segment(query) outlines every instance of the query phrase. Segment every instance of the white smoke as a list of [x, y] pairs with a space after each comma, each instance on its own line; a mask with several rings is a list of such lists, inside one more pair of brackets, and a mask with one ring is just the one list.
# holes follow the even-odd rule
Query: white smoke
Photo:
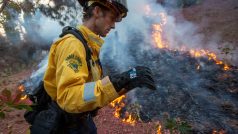
[[[177, 22], [173, 14], [168, 14], [166, 9], [154, 0], [128, 0], [128, 10], [129, 8], [128, 17], [124, 18], [122, 22], [116, 24], [116, 29], [111, 32], [105, 39], [105, 43], [102, 48], [100, 56], [103, 61], [109, 57], [109, 59], [115, 61], [111, 63], [122, 71], [128, 70], [128, 68], [133, 66], [137, 64], [132, 54], [129, 49], [139, 45], [140, 49], [133, 50], [143, 53], [147, 50], [153, 49], [154, 43], [151, 36], [151, 24], [158, 24], [162, 23], [163, 19], [157, 14], [164, 13], [167, 17], [167, 21], [163, 28], [165, 32], [163, 33], [172, 48], [181, 48], [183, 45], [190, 49], [210, 49], [218, 53], [217, 45], [219, 40], [218, 36], [214, 35], [208, 43], [204, 44], [204, 35], [197, 31], [198, 27], [194, 24], [184, 19], [184, 20]], [[39, 30], [41, 35], [45, 38], [52, 39], [58, 36], [62, 28], [55, 22], [43, 16], [41, 16], [39, 23], [41, 25], [42, 29]], [[135, 42], [137, 43], [130, 42], [130, 39], [136, 36], [139, 34], [141, 39], [144, 42]], [[41, 70], [32, 74], [34, 77], [44, 72], [45, 66], [39, 69]], [[150, 8], [150, 15], [148, 15], [148, 11], [147, 6], [151, 7]], [[47, 65], [47, 60], [44, 60], [44, 64]], [[140, 58], [143, 60], [143, 57]]]
[[[146, 42], [151, 42], [150, 34], [148, 30], [148, 29], [152, 26], [148, 24], [145, 12], [145, 5], [149, 5], [149, 2], [144, 0], [138, 1], [134, 0], [130, 0], [129, 2], [128, 0], [128, 7], [129, 11], [127, 17], [122, 20], [122, 22], [116, 24], [116, 29], [105, 39], [105, 43], [102, 49], [101, 55], [102, 61], [103, 59], [103, 55], [106, 57], [112, 57], [117, 64], [116, 66], [118, 66], [122, 70], [129, 69], [127, 68], [134, 64], [133, 57], [131, 54], [128, 50], [129, 47], [133, 47], [139, 44], [129, 44], [128, 41], [135, 36], [136, 33], [142, 34], [143, 39], [142, 40]], [[149, 47], [148, 44], [147, 45], [143, 45], [143, 46], [140, 50], [136, 50], [143, 52], [143, 49], [147, 49]], [[160, 5], [156, 4], [159, 10], [160, 11], [164, 11], [164, 10]], [[162, 20], [159, 18], [153, 18], [155, 19], [159, 22]], [[136, 31], [133, 34], [132, 31]]]
[[[210, 41], [204, 41], [204, 35], [198, 32], [199, 27], [185, 19], [177, 21], [173, 14], [168, 14], [168, 10], [159, 4], [155, 1], [149, 0], [139, 0], [141, 1], [133, 0], [129, 0], [128, 3], [129, 12], [127, 17], [120, 22], [121, 23], [116, 24], [116, 29], [105, 39], [105, 43], [102, 49], [101, 56], [102, 61], [109, 60], [114, 62], [108, 62], [105, 64], [113, 64], [113, 67], [119, 68], [119, 72], [127, 71], [130, 67], [138, 65], [135, 60], [133, 53], [134, 50], [142, 54], [150, 52], [145, 50], [155, 49], [154, 48], [155, 45], [151, 36], [151, 32], [152, 24], [158, 24], [163, 23], [163, 18], [158, 14], [162, 13], [165, 14], [167, 19], [165, 25], [163, 25], [163, 35], [169, 43], [170, 48], [175, 49], [180, 49], [185, 46], [188, 49], [207, 49], [218, 54], [220, 53], [218, 49], [219, 36], [215, 34], [210, 38]], [[130, 39], [134, 37], [136, 33], [142, 34], [142, 40], [143, 42], [130, 42]], [[134, 90], [128, 94], [132, 102], [137, 100], [134, 94], [136, 90]], [[133, 49], [133, 47], [138, 45], [139, 43], [140, 49]], [[147, 60], [143, 58], [145, 57], [140, 57], [141, 60]], [[146, 7], [150, 7], [150, 12]], [[129, 51], [131, 47], [133, 51]], [[146, 65], [149, 67], [152, 65]], [[149, 15], [147, 14], [149, 11]]]
[[47, 40], [48, 41], [52, 41], [58, 37], [61, 32], [63, 27], [59, 25], [59, 23], [54, 20], [51, 19], [43, 15], [41, 15], [41, 16], [38, 23], [40, 26], [39, 33], [42, 38]]
[[[199, 27], [195, 24], [192, 23], [181, 17], [179, 21], [177, 21], [173, 13], [168, 13], [166, 8], [162, 6], [155, 0], [142, 0], [138, 1], [134, 0], [130, 0], [128, 3], [129, 12], [127, 17], [117, 24], [115, 31], [118, 33], [112, 32], [106, 39], [105, 44], [102, 50], [102, 55], [110, 56], [115, 57], [119, 57], [119, 59], [112, 59], [119, 65], [115, 65], [124, 70], [125, 66], [129, 66], [134, 64], [133, 58], [131, 54], [132, 52], [128, 53], [128, 49], [134, 45], [138, 44], [128, 44], [128, 41], [132, 38], [134, 33], [139, 33], [143, 34], [142, 39], [144, 44], [140, 45], [141, 49], [135, 51], [145, 52], [142, 50], [146, 50], [151, 48], [155, 45], [151, 36], [151, 32], [152, 24], [158, 24], [162, 23], [163, 19], [159, 14], [162, 13], [166, 15], [166, 23], [163, 27], [163, 37], [165, 37], [169, 44], [169, 48], [176, 49], [180, 50], [183, 46], [187, 48], [187, 50], [194, 49], [198, 50], [205, 49], [210, 51], [216, 53], [221, 60], [224, 59], [224, 55], [221, 55], [221, 51], [218, 48], [224, 44], [220, 44], [220, 37], [215, 33], [211, 35], [210, 40], [205, 40], [204, 35], [198, 32]], [[233, 62], [237, 61], [234, 54]], [[148, 11], [147, 6], [150, 10], [148, 15], [147, 13]], [[182, 16], [182, 13], [175, 13], [178, 14]]]
[[34, 72], [33, 73], [30, 78], [32, 79], [36, 79], [35, 78], [40, 76], [42, 80], [45, 70], [46, 70], [48, 63], [47, 65], [48, 61], [48, 56], [46, 56], [40, 63], [38, 66], [39, 69]]

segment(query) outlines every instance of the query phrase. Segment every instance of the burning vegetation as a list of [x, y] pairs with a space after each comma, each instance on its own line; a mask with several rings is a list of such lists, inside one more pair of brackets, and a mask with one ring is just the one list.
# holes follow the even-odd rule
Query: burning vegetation
[[[142, 46], [135, 46], [128, 51], [133, 54], [136, 65], [141, 65], [150, 67], [153, 70], [157, 85], [157, 91], [153, 92], [148, 90], [138, 90], [125, 96], [120, 97], [111, 103], [111, 107], [115, 108], [114, 116], [117, 118], [121, 118], [123, 122], [134, 125], [138, 121], [148, 122], [149, 121], [161, 121], [161, 124], [157, 126], [157, 134], [166, 133], [167, 129], [171, 132], [179, 133], [180, 128], [191, 128], [191, 133], [210, 133], [215, 134], [238, 133], [238, 68], [229, 64], [225, 61], [220, 60], [215, 52], [204, 49], [194, 49], [188, 48], [183, 45], [179, 48], [170, 47], [170, 42], [163, 35], [165, 26], [167, 22], [167, 17], [165, 13], [157, 14], [161, 19], [160, 23], [151, 23], [151, 43], [154, 44], [153, 48], [148, 50], [143, 51], [143, 53], [135, 51]], [[110, 59], [106, 59], [104, 65], [106, 69], [110, 70], [110, 73], [116, 73], [120, 68], [106, 63], [114, 63]], [[142, 45], [149, 44], [136, 36], [132, 37], [127, 44], [133, 44], [142, 40]], [[145, 11], [150, 15], [150, 7], [145, 5]], [[171, 119], [179, 119], [184, 123], [179, 123], [176, 121], [171, 121]], [[172, 125], [167, 125], [169, 120]], [[129, 66], [135, 66], [133, 64]]]

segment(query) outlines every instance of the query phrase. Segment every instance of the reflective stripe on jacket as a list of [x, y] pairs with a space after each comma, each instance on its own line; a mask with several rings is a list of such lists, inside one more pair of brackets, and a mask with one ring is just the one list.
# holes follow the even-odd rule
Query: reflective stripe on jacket
[[[118, 94], [107, 76], [102, 79], [99, 78], [102, 76], [102, 70], [98, 64], [92, 64], [90, 73], [87, 66], [86, 58], [86, 54], [85, 49], [81, 41], [74, 36], [69, 34], [54, 42], [50, 50], [49, 55], [48, 66], [44, 78], [44, 85], [47, 92], [51, 97], [52, 99], [56, 101], [61, 108], [70, 113], [80, 113], [94, 110], [99, 107], [103, 107], [118, 97]], [[89, 46], [92, 51], [92, 60], [94, 61], [98, 60], [99, 56], [99, 52], [101, 47], [103, 43], [102, 39], [84, 26], [80, 26], [78, 29], [80, 30], [87, 41]]]

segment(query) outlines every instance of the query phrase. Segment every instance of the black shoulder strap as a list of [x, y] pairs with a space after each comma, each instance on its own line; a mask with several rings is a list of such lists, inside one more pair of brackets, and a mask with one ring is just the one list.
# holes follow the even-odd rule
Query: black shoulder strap
[[81, 32], [75, 28], [73, 27], [67, 26], [63, 28], [62, 32], [59, 37], [62, 37], [68, 34], [72, 34], [73, 35], [78, 39], [81, 41], [84, 46], [86, 53], [86, 60], [89, 72], [91, 70], [90, 66], [90, 62], [92, 53], [89, 47], [88, 46], [87, 42]]

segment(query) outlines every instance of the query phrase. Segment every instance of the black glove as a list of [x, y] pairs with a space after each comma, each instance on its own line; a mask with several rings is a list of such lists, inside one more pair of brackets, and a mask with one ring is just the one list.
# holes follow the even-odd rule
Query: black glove
[[151, 70], [149, 68], [141, 66], [137, 66], [137, 67], [130, 69], [130, 70], [114, 76], [109, 76], [110, 80], [112, 83], [117, 92], [119, 92], [124, 88], [128, 91], [134, 88], [139, 87], [147, 87], [153, 90], [157, 89], [156, 88], [154, 80], [153, 81]]

